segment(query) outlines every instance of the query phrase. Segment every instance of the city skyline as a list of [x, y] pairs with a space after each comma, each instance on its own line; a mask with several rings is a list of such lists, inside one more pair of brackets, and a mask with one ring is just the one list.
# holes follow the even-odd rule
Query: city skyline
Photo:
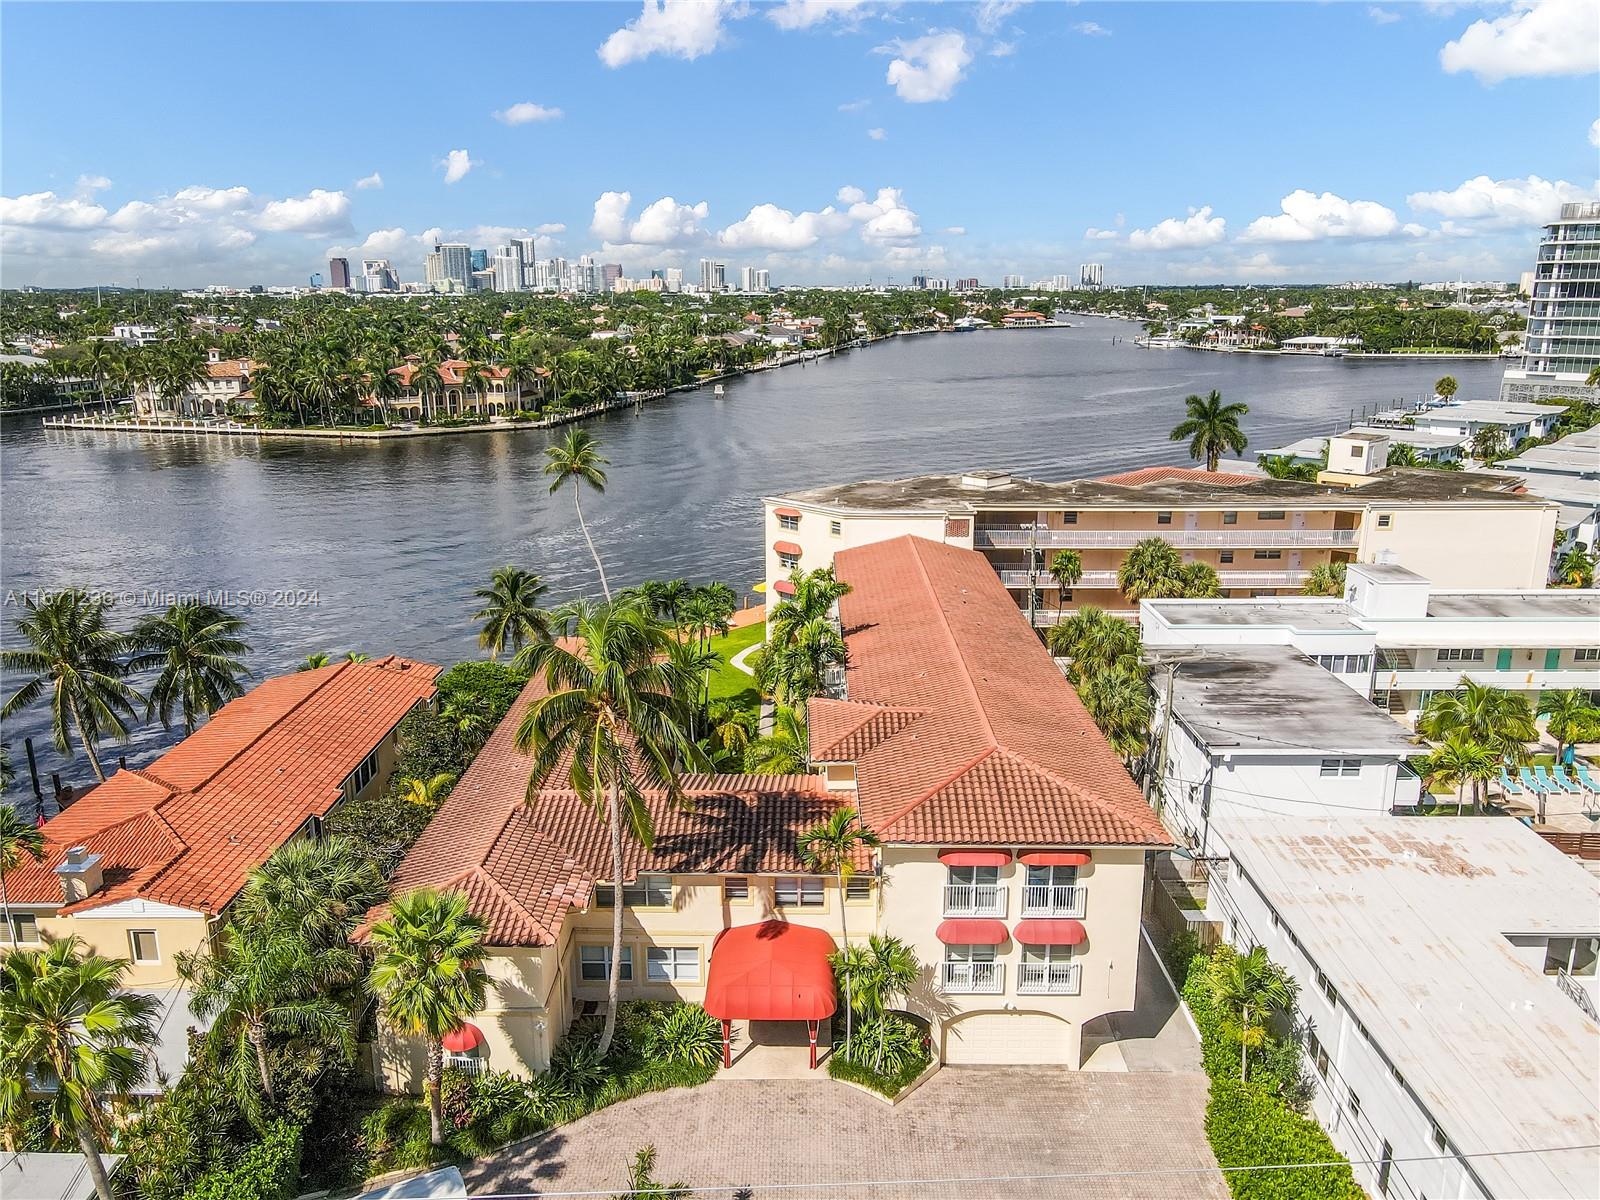
[[[83, 23], [83, 9], [8, 4], [3, 55], [6, 170], [0, 212], [6, 286], [302, 284], [337, 259], [388, 259], [402, 280], [419, 280], [435, 242], [488, 249], [536, 237], [539, 256], [622, 264], [628, 278], [674, 268], [694, 280], [702, 257], [726, 263], [732, 285], [748, 267], [781, 284], [1057, 276], [1101, 263], [1108, 284], [1518, 278], [1541, 226], [1565, 203], [1594, 197], [1599, 126], [1593, 87], [1600, 8], [1583, 0], [1530, 0], [1488, 5], [1049, 5], [1000, 0], [941, 6], [793, 0], [765, 5], [650, 3], [439, 8], [465, 45], [517, 40], [554, 51], [532, 83], [491, 74], [447, 83], [396, 75], [378, 105], [354, 53], [338, 57], [313, 88], [273, 88], [250, 109], [193, 106], [186, 73], [162, 66], [248, 48], [252, 74], [297, 79], [308, 28], [322, 45], [361, 46], [361, 61], [401, 61], [420, 22], [381, 22], [375, 6], [250, 7], [107, 6]], [[114, 76], [131, 60], [149, 66], [142, 104], [110, 109], [99, 96], [48, 89], [49, 47], [66, 39], [86, 74]], [[149, 138], [149, 112], [184, 111], [184, 139]]]

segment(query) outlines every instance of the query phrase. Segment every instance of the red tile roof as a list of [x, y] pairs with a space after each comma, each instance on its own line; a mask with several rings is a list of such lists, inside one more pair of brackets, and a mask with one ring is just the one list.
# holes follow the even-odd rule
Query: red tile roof
[[310, 817], [325, 815], [341, 797], [341, 784], [419, 700], [431, 698], [438, 667], [392, 657], [376, 661], [338, 664], [270, 679], [222, 708], [196, 732], [147, 767], [120, 771], [45, 825], [47, 859], [7, 872], [6, 885], [10, 900], [34, 904], [59, 903], [62, 893], [54, 872], [70, 847], [82, 845], [101, 857], [104, 886], [86, 900], [60, 910], [71, 913], [137, 897], [215, 915], [233, 898], [249, 873], [289, 839]]
[[983, 556], [973, 551], [906, 536], [837, 553], [834, 569], [853, 589], [839, 604], [849, 652], [846, 701], [814, 699], [808, 709], [814, 761], [854, 761], [859, 804], [864, 820], [887, 842], [1015, 846], [1164, 845], [1170, 842], [1155, 815]]
[[1146, 484], [1185, 480], [1222, 486], [1236, 486], [1260, 482], [1260, 477], [1220, 472], [1209, 472], [1199, 468], [1188, 468], [1176, 466], [1152, 466], [1100, 477], [1098, 482], [1138, 487]]

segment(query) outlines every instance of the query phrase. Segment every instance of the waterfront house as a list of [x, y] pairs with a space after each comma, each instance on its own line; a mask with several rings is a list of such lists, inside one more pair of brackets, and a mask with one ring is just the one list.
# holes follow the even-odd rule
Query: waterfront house
[[1003, 314], [1000, 321], [1001, 325], [1006, 328], [1019, 328], [1043, 326], [1049, 323], [1049, 318], [1043, 313], [1030, 310], [1016, 310]]
[[[613, 967], [624, 998], [693, 999], [732, 1024], [736, 1050], [751, 1043], [747, 1020], [806, 1019], [813, 1037], [834, 1001], [829, 990], [819, 1010], [773, 1009], [767, 991], [727, 986], [782, 965], [828, 991], [826, 954], [848, 934], [893, 933], [912, 946], [925, 969], [903, 1006], [928, 1024], [936, 1057], [945, 1062], [1081, 1064], [1084, 1028], [1133, 1006], [1146, 852], [1168, 844], [1159, 822], [981, 556], [970, 550], [905, 537], [841, 554], [838, 572], [854, 589], [838, 606], [851, 658], [836, 694], [811, 703], [809, 756], [818, 773], [793, 776], [692, 776], [684, 781], [690, 807], [673, 808], [657, 788], [645, 793], [657, 826], [652, 850], [629, 844], [625, 879], [611, 880], [607, 830], [558, 773], [529, 789], [532, 761], [514, 747], [517, 724], [543, 683], [533, 679], [403, 862], [393, 886], [460, 890], [488, 925], [489, 1002], [451, 1041], [452, 1063], [469, 1070], [540, 1070], [576, 1015], [599, 1011]], [[797, 852], [798, 835], [844, 805], [858, 809], [883, 841], [846, 884], [807, 871]], [[391, 1089], [420, 1086], [421, 1042], [383, 1034], [378, 1049], [379, 1074]], [[610, 962], [611, 909], [619, 883], [625, 907], [623, 959]]]
[[250, 390], [251, 375], [265, 365], [247, 358], [224, 358], [220, 349], [210, 347], [202, 374], [177, 397], [164, 396], [150, 380], [139, 381], [133, 392], [135, 414], [141, 417], [186, 419], [227, 416], [252, 411], [255, 397]]
[[[391, 417], [402, 419], [457, 417], [469, 415], [497, 416], [523, 409], [523, 389], [507, 367], [494, 364], [475, 364], [455, 357], [439, 362], [437, 382], [426, 392], [416, 385], [421, 357], [410, 354], [403, 364], [388, 371], [401, 385], [401, 393], [384, 404]], [[364, 402], [370, 407], [378, 407], [378, 400], [370, 397]]]

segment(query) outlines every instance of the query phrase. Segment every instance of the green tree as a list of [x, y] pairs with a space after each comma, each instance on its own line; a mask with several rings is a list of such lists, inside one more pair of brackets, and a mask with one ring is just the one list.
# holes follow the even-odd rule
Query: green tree
[[779, 704], [774, 708], [771, 732], [756, 739], [746, 749], [744, 757], [745, 770], [753, 774], [806, 774], [809, 770], [809, 740], [804, 707]]
[[1094, 671], [1078, 688], [1087, 711], [1116, 753], [1126, 762], [1131, 762], [1143, 752], [1147, 744], [1154, 711], [1152, 693], [1143, 670], [1118, 664], [1110, 669]]
[[1600, 707], [1595, 704], [1589, 691], [1576, 688], [1543, 692], [1539, 699], [1538, 714], [1545, 717], [1547, 731], [1557, 742], [1557, 763], [1563, 762], [1567, 747], [1576, 743], [1600, 740]]
[[125, 989], [128, 961], [81, 952], [81, 943], [74, 935], [36, 951], [12, 951], [0, 958], [0, 1122], [15, 1127], [39, 1103], [56, 1135], [75, 1137], [100, 1200], [116, 1200], [101, 1154], [111, 1126], [105, 1108], [106, 1100], [131, 1093], [146, 1078], [146, 1050], [157, 1040], [152, 1018], [159, 1005], [158, 998]]
[[612, 1200], [692, 1200], [693, 1192], [683, 1183], [662, 1184], [655, 1176], [657, 1152], [654, 1144], [643, 1147], [637, 1151], [630, 1167], [628, 1190], [616, 1196]]
[[767, 623], [767, 644], [759, 662], [762, 689], [786, 704], [798, 705], [823, 692], [827, 669], [844, 665], [848, 654], [842, 633], [831, 616], [835, 603], [850, 592], [850, 586], [837, 579], [831, 567], [793, 575], [794, 594], [779, 603], [773, 610]]
[[[1496, 687], [1477, 683], [1463, 675], [1455, 691], [1441, 692], [1431, 697], [1417, 722], [1418, 732], [1431, 741], [1446, 741], [1453, 733], [1487, 748], [1499, 761], [1525, 764], [1528, 760], [1527, 744], [1538, 738], [1534, 711], [1525, 696]], [[1474, 781], [1474, 808], [1481, 811], [1482, 791]]]
[[663, 789], [670, 804], [685, 804], [680, 775], [683, 764], [709, 770], [709, 764], [684, 730], [684, 698], [696, 685], [672, 655], [673, 634], [634, 600], [594, 605], [579, 600], [556, 611], [556, 625], [572, 638], [530, 645], [518, 654], [516, 667], [544, 678], [545, 691], [531, 700], [518, 725], [514, 745], [534, 758], [527, 791], [530, 806], [559, 763], [568, 760], [567, 782], [607, 827], [610, 841], [613, 921], [607, 1012], [597, 1052], [609, 1053], [617, 1018], [626, 868], [623, 837], [630, 836], [647, 850], [654, 842], [654, 827], [645, 792], [646, 780]]
[[50, 692], [53, 738], [57, 749], [66, 756], [71, 754], [70, 735], [75, 732], [98, 780], [106, 780], [99, 759], [97, 744], [108, 732], [125, 739], [139, 696], [126, 681], [128, 638], [107, 625], [109, 602], [91, 598], [83, 589], [70, 589], [40, 598], [23, 597], [24, 614], [15, 625], [28, 648], [0, 651], [0, 664], [8, 671], [31, 675], [0, 707], [0, 718], [12, 716]]
[[1216, 472], [1220, 455], [1229, 450], [1241, 454], [1246, 450], [1247, 440], [1239, 425], [1240, 419], [1248, 413], [1248, 406], [1242, 403], [1224, 403], [1220, 391], [1214, 389], [1204, 398], [1192, 394], [1185, 399], [1186, 418], [1171, 431], [1169, 441], [1188, 441], [1191, 458], [1196, 461], [1204, 460], [1208, 472]]
[[1323, 597], [1343, 597], [1345, 589], [1347, 565], [1344, 561], [1317, 564], [1312, 568], [1301, 590], [1303, 595]]
[[1436, 396], [1445, 399], [1453, 397], [1458, 392], [1458, 382], [1453, 376], [1445, 375], [1436, 381], [1434, 388]]
[[37, 826], [24, 820], [15, 808], [8, 804], [0, 803], [0, 909], [4, 915], [7, 937], [14, 950], [17, 945], [16, 932], [5, 888], [5, 875], [20, 866], [26, 857], [38, 862], [45, 860], [45, 839]]
[[1055, 552], [1049, 561], [1049, 572], [1056, 582], [1059, 590], [1064, 594], [1069, 591], [1082, 579], [1083, 567], [1081, 555], [1076, 550], [1062, 549]]
[[1456, 789], [1458, 816], [1464, 805], [1466, 792], [1470, 785], [1475, 797], [1478, 786], [1492, 780], [1498, 772], [1501, 762], [1492, 751], [1461, 732], [1452, 732], [1421, 761], [1421, 773], [1430, 788], [1436, 784]]
[[477, 643], [494, 659], [509, 649], [514, 653], [530, 642], [549, 639], [549, 616], [540, 606], [540, 601], [547, 589], [538, 574], [510, 565], [494, 570], [489, 587], [477, 589], [474, 594], [484, 605], [472, 618], [483, 625]]
[[367, 910], [387, 898], [387, 885], [375, 864], [359, 855], [352, 840], [337, 835], [316, 839], [298, 839], [285, 845], [251, 873], [233, 905], [233, 922], [242, 927], [263, 930], [279, 927], [300, 933], [313, 949], [342, 947]]
[[575, 509], [581, 532], [595, 562], [606, 601], [611, 601], [611, 593], [603, 565], [591, 538], [581, 510], [581, 492], [585, 484], [599, 493], [604, 493], [606, 482], [604, 467], [609, 461], [599, 454], [597, 441], [585, 430], [572, 427], [561, 442], [546, 448], [545, 474], [553, 479], [549, 487], [551, 495], [567, 482], [572, 482]]
[[[850, 943], [847, 922], [847, 906], [844, 902], [847, 883], [855, 874], [854, 860], [862, 851], [878, 846], [880, 842], [876, 834], [862, 823], [856, 809], [846, 807], [837, 809], [826, 820], [808, 828], [799, 836], [797, 849], [801, 860], [809, 871], [824, 874], [833, 874], [836, 878], [840, 911], [842, 941], [847, 947]], [[846, 1046], [848, 1051], [853, 1030], [853, 1007], [847, 994], [850, 981], [846, 979], [847, 997], [847, 1019]]]
[[1386, 467], [1416, 468], [1422, 465], [1414, 449], [1411, 445], [1403, 443], [1392, 443], [1388, 450], [1385, 463]]
[[432, 809], [437, 808], [456, 779], [456, 775], [449, 773], [439, 773], [427, 779], [405, 779], [398, 782], [399, 793], [404, 800], [411, 804]]
[[1263, 947], [1255, 946], [1245, 953], [1230, 956], [1211, 977], [1212, 997], [1223, 1012], [1228, 1030], [1240, 1043], [1240, 1080], [1248, 1078], [1248, 1056], [1250, 1049], [1261, 1046], [1270, 1036], [1270, 1021], [1292, 1010], [1295, 998], [1293, 983], [1281, 968], [1272, 963]]
[[1067, 677], [1073, 684], [1080, 685], [1095, 674], [1110, 671], [1121, 666], [1136, 667], [1141, 649], [1138, 626], [1094, 606], [1084, 605], [1050, 629], [1045, 636], [1052, 656], [1069, 658]]
[[1507, 443], [1504, 430], [1500, 427], [1486, 426], [1473, 435], [1470, 443], [1473, 455], [1481, 462], [1487, 464], [1505, 456]]
[[854, 1007], [856, 1017], [877, 1029], [879, 1036], [877, 1046], [869, 1047], [870, 1059], [867, 1064], [875, 1070], [882, 1068], [887, 1023], [884, 1019], [894, 998], [908, 994], [916, 985], [921, 973], [921, 966], [910, 946], [899, 938], [891, 935], [871, 934], [865, 944], [849, 944], [829, 957], [837, 982], [843, 985]]
[[194, 600], [170, 605], [164, 613], [147, 615], [136, 624], [129, 641], [133, 652], [128, 664], [130, 671], [159, 670], [148, 692], [147, 715], [158, 716], [164, 728], [171, 729], [174, 710], [181, 711], [184, 735], [192, 733], [200, 721], [245, 692], [241, 681], [247, 673], [241, 658], [251, 649], [238, 635], [245, 629], [245, 620], [218, 606]]
[[1270, 478], [1304, 481], [1315, 481], [1318, 472], [1316, 464], [1298, 461], [1293, 455], [1273, 455], [1263, 454], [1258, 456], [1257, 463]]
[[1596, 560], [1584, 543], [1575, 541], [1568, 544], [1562, 551], [1555, 565], [1555, 576], [1560, 586], [1579, 588], [1590, 588], [1594, 586]]
[[432, 1145], [442, 1145], [444, 1136], [442, 1100], [443, 1038], [485, 1006], [488, 977], [483, 968], [485, 923], [469, 912], [467, 898], [459, 893], [440, 893], [423, 889], [396, 896], [384, 918], [373, 925], [370, 935], [375, 957], [368, 979], [369, 989], [379, 1001], [383, 1018], [399, 1034], [424, 1038], [427, 1043], [426, 1091], [429, 1107]]
[[319, 669], [328, 666], [332, 660], [328, 652], [316, 652], [307, 656], [295, 670], [300, 671], [306, 671]]

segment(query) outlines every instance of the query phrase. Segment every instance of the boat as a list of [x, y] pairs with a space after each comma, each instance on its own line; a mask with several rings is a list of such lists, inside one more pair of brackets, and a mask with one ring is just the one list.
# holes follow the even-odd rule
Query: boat
[[725, 395], [725, 384], [719, 383], [714, 386], [714, 396], [720, 397]]

